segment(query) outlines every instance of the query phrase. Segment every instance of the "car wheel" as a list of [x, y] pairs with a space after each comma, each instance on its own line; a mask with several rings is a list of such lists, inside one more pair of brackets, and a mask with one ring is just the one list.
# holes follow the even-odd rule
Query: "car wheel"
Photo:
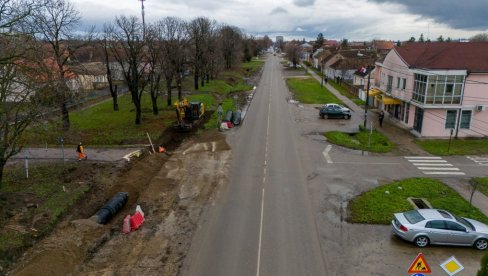
[[351, 119], [351, 115], [347, 115], [347, 119]]
[[320, 114], [321, 119], [325, 119], [325, 116], [322, 114]]
[[488, 240], [484, 239], [480, 239], [476, 240], [476, 241], [474, 245], [476, 249], [481, 250], [486, 250], [488, 247]]
[[419, 236], [415, 238], [414, 243], [419, 247], [426, 247], [429, 243], [430, 242], [428, 237], [424, 236]]

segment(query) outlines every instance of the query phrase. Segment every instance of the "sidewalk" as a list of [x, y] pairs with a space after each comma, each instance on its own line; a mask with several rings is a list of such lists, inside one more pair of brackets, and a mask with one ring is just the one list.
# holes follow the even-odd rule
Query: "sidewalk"
[[[415, 138], [410, 133], [407, 129], [402, 128], [396, 124], [393, 120], [385, 116], [382, 127], [375, 128], [386, 136], [397, 145], [396, 149], [396, 153], [402, 155], [426, 156], [431, 155], [423, 150], [414, 143]], [[452, 179], [446, 178], [441, 180], [447, 185], [456, 191], [465, 199], [469, 202], [471, 191], [471, 186], [468, 179]], [[364, 116], [364, 110], [342, 94], [329, 84], [325, 84], [326, 88], [330, 91], [348, 106], [352, 110]], [[488, 217], [488, 197], [478, 191], [473, 196], [472, 204]], [[378, 122], [378, 110], [374, 109], [368, 109], [368, 121]], [[302, 65], [319, 83], [322, 79], [313, 71], [304, 65]]]
[[[412, 155], [416, 156], [418, 155], [427, 156], [431, 155], [415, 144], [415, 139], [408, 129], [405, 129], [396, 124], [393, 119], [389, 118], [389, 115], [385, 116], [382, 127], [379, 127], [378, 120], [378, 109], [368, 109], [368, 122], [374, 122], [375, 128], [377, 130], [386, 136], [389, 140], [394, 142], [397, 145], [393, 153], [397, 155]], [[361, 118], [364, 118], [364, 108], [359, 106], [348, 98], [344, 96], [332, 86], [326, 82], [325, 87], [330, 91], [346, 105], [357, 114], [361, 114]], [[320, 82], [321, 78], [312, 70], [302, 64], [307, 71], [311, 74], [313, 78]]]

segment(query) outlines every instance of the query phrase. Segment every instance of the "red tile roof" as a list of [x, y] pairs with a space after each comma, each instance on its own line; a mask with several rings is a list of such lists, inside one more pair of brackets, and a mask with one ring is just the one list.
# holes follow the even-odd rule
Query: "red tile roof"
[[374, 48], [378, 50], [388, 50], [393, 48], [394, 46], [394, 42], [392, 41], [374, 41], [373, 44], [374, 44]]
[[467, 70], [471, 72], [488, 72], [488, 42], [432, 42], [428, 43], [408, 43], [399, 47], [394, 47], [395, 50], [411, 68], [433, 69], [442, 70]]

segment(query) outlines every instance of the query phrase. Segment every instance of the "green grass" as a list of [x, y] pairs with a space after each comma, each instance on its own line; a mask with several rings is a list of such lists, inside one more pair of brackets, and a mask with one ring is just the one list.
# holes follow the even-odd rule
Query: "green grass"
[[[488, 218], [475, 207], [470, 207], [469, 202], [464, 199], [455, 191], [443, 183], [439, 180], [427, 178], [411, 178], [384, 185], [369, 191], [357, 197], [350, 202], [349, 207], [351, 214], [350, 218], [352, 222], [360, 223], [383, 224], [389, 224], [393, 217], [393, 213], [402, 212], [414, 209], [407, 200], [408, 197], [425, 198], [430, 202], [433, 208], [444, 209], [457, 215], [470, 218], [481, 221], [488, 224]], [[388, 190], [389, 194], [384, 193]]]
[[148, 143], [146, 133], [147, 131], [153, 139], [157, 139], [160, 135], [165, 127], [169, 125], [175, 120], [173, 108], [166, 106], [166, 99], [158, 98], [159, 115], [152, 114], [152, 103], [149, 95], [145, 93], [142, 97], [142, 124], [135, 126], [135, 108], [131, 101], [131, 95], [127, 94], [118, 98], [119, 106], [119, 111], [113, 111], [112, 99], [102, 102], [84, 110], [76, 111], [70, 113], [71, 129], [64, 134], [58, 124], [47, 124], [33, 128], [26, 132], [26, 145], [31, 146], [49, 144], [58, 144], [58, 137], [63, 136], [65, 145], [71, 145], [76, 144], [80, 141], [87, 145], [116, 145], [129, 144]]
[[488, 177], [477, 177], [472, 179], [472, 181], [476, 182], [478, 184], [477, 189], [486, 196], [488, 197]]
[[245, 76], [248, 77], [252, 76], [260, 71], [264, 64], [264, 60], [263, 60], [255, 58], [250, 61], [251, 62], [246, 62], [242, 64], [242, 67], [245, 71]]
[[321, 87], [319, 82], [312, 78], [287, 78], [286, 82], [289, 88], [294, 95], [295, 99], [302, 103], [309, 104], [318, 104], [333, 103], [344, 104], [338, 98], [324, 87]]
[[417, 140], [416, 143], [422, 148], [426, 151], [432, 154], [445, 156], [448, 155], [477, 155], [488, 154], [488, 139], [451, 139], [451, 144], [448, 153], [449, 142], [448, 138], [443, 140]]
[[[230, 98], [226, 98], [222, 103], [222, 107], [224, 111], [222, 121], [225, 117], [225, 114], [230, 110], [234, 111], [236, 108], [235, 103], [234, 105], [234, 100]], [[209, 128], [209, 129], [213, 128], [217, 128], [217, 123], [218, 117], [217, 112], [214, 112], [211, 117], [207, 122], [205, 125], [205, 128]]]
[[379, 153], [384, 153], [388, 152], [392, 150], [394, 145], [388, 140], [388, 138], [381, 133], [375, 130], [374, 129], [369, 139], [370, 131], [360, 128], [360, 131], [357, 133], [351, 134], [338, 131], [334, 131], [326, 132], [324, 135], [329, 142], [345, 147], [353, 149]]
[[[85, 193], [90, 189], [88, 183], [80, 183], [84, 179], [74, 180], [70, 180], [66, 178], [66, 172], [76, 175], [84, 175], [89, 166], [80, 167], [80, 164], [67, 164], [63, 166], [62, 164], [38, 164], [29, 166], [29, 179], [26, 178], [24, 170], [22, 166], [10, 166], [8, 170], [5, 170], [4, 178], [0, 189], [0, 193], [9, 193], [11, 199], [22, 200], [23, 196], [27, 196], [39, 204], [37, 208], [29, 208], [22, 212], [22, 216], [28, 221], [35, 216], [42, 216], [44, 223], [36, 227], [38, 237], [48, 233], [61, 217], [69, 208], [75, 202]], [[14, 258], [16, 254], [20, 254], [25, 246], [29, 246], [31, 235], [4, 229], [0, 234], [0, 256], [10, 256], [10, 258]], [[2, 225], [7, 224], [8, 218], [2, 216], [1, 221]], [[9, 205], [9, 200], [5, 201], [1, 201], [1, 205]], [[25, 206], [28, 202], [23, 201], [19, 206]], [[3, 265], [8, 263], [5, 259], [0, 262]], [[29, 229], [31, 227], [28, 223], [25, 228]]]

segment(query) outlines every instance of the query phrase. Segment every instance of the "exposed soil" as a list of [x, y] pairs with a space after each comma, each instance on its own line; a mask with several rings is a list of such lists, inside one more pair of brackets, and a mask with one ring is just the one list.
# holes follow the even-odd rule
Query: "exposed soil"
[[[209, 131], [204, 134], [189, 139], [169, 154], [154, 154], [146, 156], [126, 166], [109, 169], [101, 186], [92, 188], [83, 201], [74, 206], [69, 214], [63, 219], [52, 233], [27, 251], [9, 273], [15, 275], [177, 275], [190, 244], [199, 216], [216, 189], [226, 182], [231, 153], [224, 136], [216, 131]], [[129, 201], [121, 211], [106, 225], [98, 225], [93, 216], [100, 207], [116, 193], [121, 191], [129, 193]], [[123, 218], [128, 214], [134, 213], [136, 205], [140, 205], [145, 213], [145, 222], [139, 230], [126, 235], [121, 232]], [[173, 135], [175, 141], [166, 141], [170, 148], [175, 147], [183, 136]]]

